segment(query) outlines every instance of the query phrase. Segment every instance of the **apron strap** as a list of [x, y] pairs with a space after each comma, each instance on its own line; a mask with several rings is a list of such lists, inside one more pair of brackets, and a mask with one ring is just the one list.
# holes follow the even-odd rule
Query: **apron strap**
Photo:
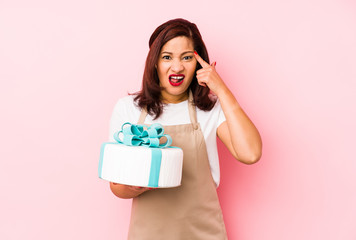
[[[190, 120], [193, 125], [196, 125], [197, 123], [196, 108], [194, 104], [193, 94], [192, 94], [191, 90], [189, 90], [188, 103], [188, 108], [189, 112]], [[140, 116], [138, 122], [138, 124], [144, 124], [145, 119], [148, 114], [146, 108], [142, 108]]]
[[189, 114], [191, 122], [194, 125], [196, 125], [197, 121], [196, 110], [196, 106], [195, 108], [194, 102], [193, 95], [191, 90], [189, 90], [188, 105]]

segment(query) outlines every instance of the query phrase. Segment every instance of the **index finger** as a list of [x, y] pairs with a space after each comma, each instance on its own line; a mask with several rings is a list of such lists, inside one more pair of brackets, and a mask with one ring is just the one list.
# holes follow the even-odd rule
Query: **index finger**
[[196, 51], [194, 51], [194, 55], [196, 59], [200, 64], [203, 68], [208, 67], [210, 67], [210, 65], [201, 58]]

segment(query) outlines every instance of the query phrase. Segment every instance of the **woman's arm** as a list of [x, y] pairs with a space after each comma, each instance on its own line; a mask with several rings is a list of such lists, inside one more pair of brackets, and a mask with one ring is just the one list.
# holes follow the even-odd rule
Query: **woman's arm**
[[146, 190], [151, 190], [151, 188], [139, 187], [126, 185], [110, 182], [110, 188], [114, 195], [115, 195], [120, 198], [126, 199], [133, 198], [138, 196], [144, 192], [148, 191]]
[[225, 90], [219, 93], [218, 97], [220, 101], [226, 120], [218, 127], [217, 131], [217, 135], [226, 146], [235, 158], [240, 161], [247, 164], [252, 164], [258, 161], [262, 154], [262, 142], [258, 131], [252, 122], [244, 112], [231, 92], [227, 87]]
[[197, 54], [194, 55], [203, 68], [197, 71], [197, 75], [198, 83], [203, 86], [206, 85], [216, 94], [220, 101], [222, 109], [227, 120], [219, 126], [217, 130], [217, 134], [218, 136], [236, 159], [247, 164], [252, 164], [256, 162], [260, 159], [262, 152], [262, 141], [259, 132], [240, 106], [232, 93], [225, 84], [218, 74], [215, 69], [216, 61], [211, 66], [207, 63]]

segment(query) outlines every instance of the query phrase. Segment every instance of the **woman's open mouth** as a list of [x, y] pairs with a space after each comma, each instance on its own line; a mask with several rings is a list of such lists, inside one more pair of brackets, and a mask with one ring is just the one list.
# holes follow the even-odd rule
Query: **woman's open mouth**
[[184, 80], [185, 76], [184, 74], [172, 74], [170, 75], [169, 76], [169, 81], [172, 86], [178, 86], [182, 84]]

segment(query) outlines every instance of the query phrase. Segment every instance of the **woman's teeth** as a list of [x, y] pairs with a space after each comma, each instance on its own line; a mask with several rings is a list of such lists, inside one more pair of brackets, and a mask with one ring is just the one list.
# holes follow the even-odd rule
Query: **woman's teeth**
[[181, 76], [171, 76], [170, 79], [172, 82], [177, 82], [183, 79], [185, 77]]
[[183, 79], [183, 76], [171, 76], [171, 78], [176, 79]]

